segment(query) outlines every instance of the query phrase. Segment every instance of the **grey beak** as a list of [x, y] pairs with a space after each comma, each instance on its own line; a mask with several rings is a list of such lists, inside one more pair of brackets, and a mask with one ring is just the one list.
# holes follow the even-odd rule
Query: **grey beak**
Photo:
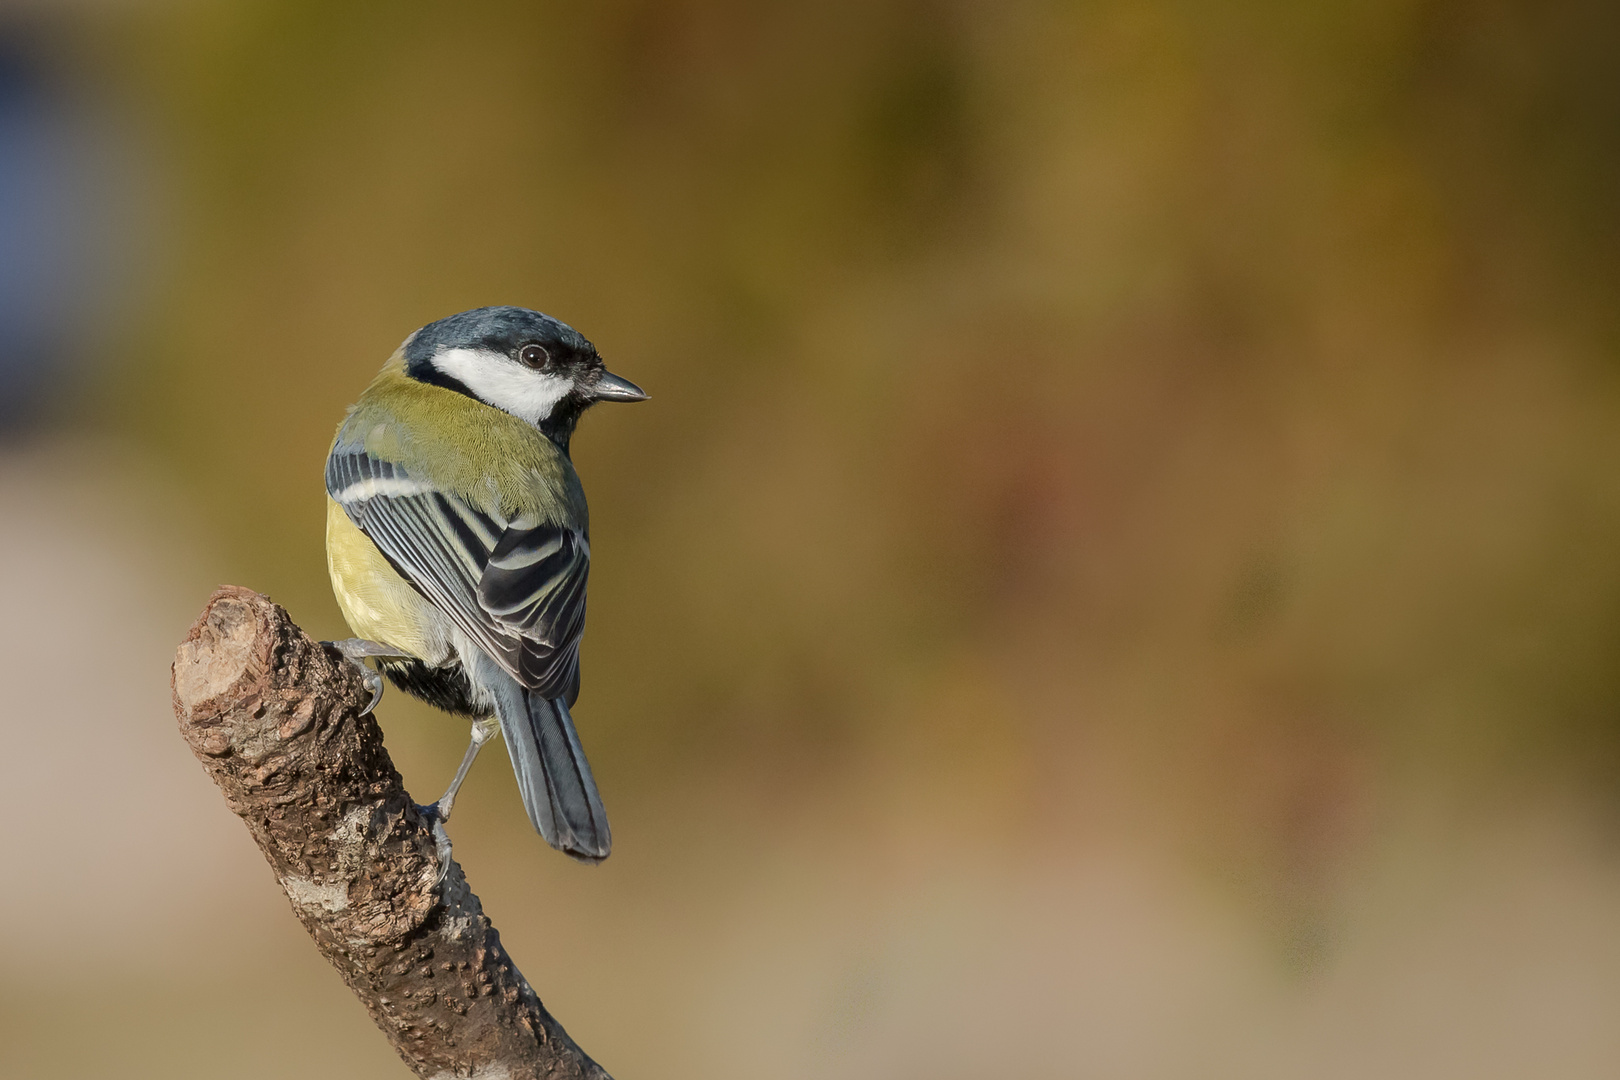
[[591, 397], [597, 400], [631, 402], [647, 400], [650, 396], [633, 383], [604, 370], [590, 390]]

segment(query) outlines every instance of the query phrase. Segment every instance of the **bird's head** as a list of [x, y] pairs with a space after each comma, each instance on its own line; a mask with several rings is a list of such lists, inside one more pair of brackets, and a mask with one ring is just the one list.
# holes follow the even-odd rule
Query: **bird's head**
[[642, 401], [649, 397], [638, 386], [607, 371], [594, 345], [573, 328], [545, 314], [513, 305], [473, 309], [427, 324], [408, 338], [403, 348], [406, 374], [414, 379], [460, 392], [533, 424], [565, 449], [579, 415], [596, 401]]

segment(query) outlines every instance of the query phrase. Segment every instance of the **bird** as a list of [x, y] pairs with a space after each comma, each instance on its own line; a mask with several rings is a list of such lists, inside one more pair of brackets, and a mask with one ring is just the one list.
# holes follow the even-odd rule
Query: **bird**
[[[325, 465], [327, 562], [335, 597], [355, 637], [332, 644], [361, 667], [369, 656], [394, 687], [471, 722], [471, 742], [447, 791], [423, 811], [431, 816], [444, 861], [450, 843], [442, 828], [480, 748], [499, 733], [505, 740], [527, 817], [548, 844], [586, 863], [601, 862], [612, 850], [609, 822], [570, 713], [580, 690], [579, 649], [585, 617], [591, 534], [585, 493], [570, 458], [570, 441], [582, 413], [597, 402], [639, 402], [649, 397], [639, 386], [608, 371], [595, 346], [572, 327], [541, 312], [513, 305], [468, 310], [427, 324], [408, 336], [348, 411], [334, 439]], [[369, 711], [381, 696], [382, 680], [367, 668], [373, 695]]]

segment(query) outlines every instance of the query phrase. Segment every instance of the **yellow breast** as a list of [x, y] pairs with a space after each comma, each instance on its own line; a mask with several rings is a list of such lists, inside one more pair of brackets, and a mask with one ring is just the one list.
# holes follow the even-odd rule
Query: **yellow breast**
[[375, 545], [353, 524], [341, 507], [329, 497], [327, 501], [326, 547], [328, 566], [336, 599], [349, 626], [358, 637], [390, 645], [434, 665], [445, 660], [450, 650], [448, 621], [395, 571]]

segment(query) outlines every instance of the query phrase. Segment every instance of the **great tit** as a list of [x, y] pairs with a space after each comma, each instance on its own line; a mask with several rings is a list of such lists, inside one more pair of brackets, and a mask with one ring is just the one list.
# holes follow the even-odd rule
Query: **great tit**
[[582, 412], [598, 401], [645, 401], [642, 389], [607, 371], [592, 342], [557, 319], [523, 307], [501, 306], [473, 309], [426, 325], [408, 337], [349, 411], [337, 433], [326, 464], [328, 565], [338, 604], [358, 639], [340, 645], [353, 658], [372, 656], [393, 685], [446, 711], [472, 719], [472, 741], [451, 785], [435, 807], [440, 823], [448, 818], [455, 796], [481, 746], [499, 731], [504, 735], [528, 817], [548, 844], [591, 863], [608, 857], [611, 841], [608, 821], [569, 712], [580, 690], [578, 652], [584, 624], [590, 551], [587, 501], [569, 456], [570, 437]]

